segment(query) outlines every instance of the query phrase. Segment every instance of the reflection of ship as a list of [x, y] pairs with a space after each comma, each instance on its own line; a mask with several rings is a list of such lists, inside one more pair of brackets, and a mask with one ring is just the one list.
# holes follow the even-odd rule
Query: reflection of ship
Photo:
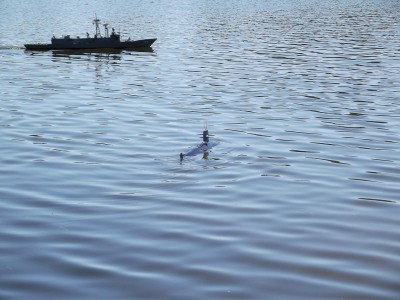
[[[123, 53], [125, 49], [103, 48], [104, 49], [100, 48], [101, 49], [68, 49], [54, 50], [53, 52], [53, 56], [70, 56], [74, 55], [91, 54], [99, 55], [104, 54], [104, 56], [110, 55], [119, 54]], [[143, 47], [139, 48], [127, 49], [133, 52], [143, 52], [154, 53], [154, 50], [150, 47]]]
[[24, 45], [27, 50], [61, 50], [70, 49], [74, 50], [87, 49], [137, 49], [150, 48], [152, 44], [157, 40], [155, 39], [147, 39], [131, 41], [130, 39], [123, 41], [121, 41], [120, 33], [116, 33], [113, 27], [110, 36], [108, 24], [103, 24], [105, 31], [105, 36], [101, 36], [99, 25], [101, 21], [96, 17], [93, 22], [96, 26], [96, 34], [91, 38], [88, 32], [86, 38], [79, 38], [81, 37], [72, 38], [68, 35], [61, 38], [56, 38], [54, 35], [51, 40], [51, 44], [26, 44]]

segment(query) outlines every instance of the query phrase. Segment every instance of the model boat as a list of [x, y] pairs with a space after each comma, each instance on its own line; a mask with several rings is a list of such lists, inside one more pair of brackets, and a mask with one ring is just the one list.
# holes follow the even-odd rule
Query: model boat
[[90, 37], [89, 33], [87, 33], [85, 38], [81, 38], [78, 36], [73, 38], [69, 35], [59, 38], [53, 36], [50, 44], [23, 44], [27, 50], [62, 50], [103, 49], [133, 49], [150, 48], [156, 40], [156, 38], [149, 39], [135, 40], [128, 39], [123, 41], [120, 34], [115, 32], [114, 27], [109, 35], [109, 24], [103, 24], [105, 31], [105, 35], [101, 36], [100, 27], [101, 21], [96, 17], [93, 21], [96, 27], [96, 32], [94, 37]]
[[215, 140], [216, 141], [210, 141], [209, 138], [209, 133], [207, 127], [207, 125], [205, 125], [202, 136], [203, 141], [185, 153], [180, 153], [180, 160], [182, 161], [185, 157], [190, 156], [194, 156], [202, 153], [203, 154], [203, 158], [207, 159], [208, 155], [208, 151], [215, 146], [219, 144], [219, 142]]

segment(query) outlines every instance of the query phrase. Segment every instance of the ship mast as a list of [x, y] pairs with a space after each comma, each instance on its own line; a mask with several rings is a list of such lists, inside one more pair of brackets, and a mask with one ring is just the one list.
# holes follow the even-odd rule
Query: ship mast
[[97, 38], [101, 37], [101, 34], [99, 26], [100, 22], [101, 22], [100, 19], [97, 18], [97, 15], [95, 15], [95, 19], [93, 20], [93, 24], [97, 25], [96, 26], [96, 33], [95, 37], [99, 37]]
[[109, 24], [106, 23], [104, 24], [103, 25], [105, 29], [105, 37], [108, 38], [109, 37], [108, 28]]

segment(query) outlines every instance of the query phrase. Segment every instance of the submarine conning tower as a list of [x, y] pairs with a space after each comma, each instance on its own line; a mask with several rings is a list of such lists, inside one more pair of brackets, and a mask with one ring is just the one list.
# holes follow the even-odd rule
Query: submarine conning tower
[[204, 142], [208, 143], [209, 141], [209, 134], [207, 129], [203, 131], [203, 142]]

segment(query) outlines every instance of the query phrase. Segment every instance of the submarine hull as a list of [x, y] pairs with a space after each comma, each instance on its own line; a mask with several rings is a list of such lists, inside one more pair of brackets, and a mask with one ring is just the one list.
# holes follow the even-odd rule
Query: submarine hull
[[190, 150], [183, 155], [186, 156], [195, 156], [204, 153], [204, 151], [207, 151], [211, 149], [215, 146], [219, 144], [219, 142], [217, 141], [209, 141], [208, 143], [204, 142], [198, 145]]

